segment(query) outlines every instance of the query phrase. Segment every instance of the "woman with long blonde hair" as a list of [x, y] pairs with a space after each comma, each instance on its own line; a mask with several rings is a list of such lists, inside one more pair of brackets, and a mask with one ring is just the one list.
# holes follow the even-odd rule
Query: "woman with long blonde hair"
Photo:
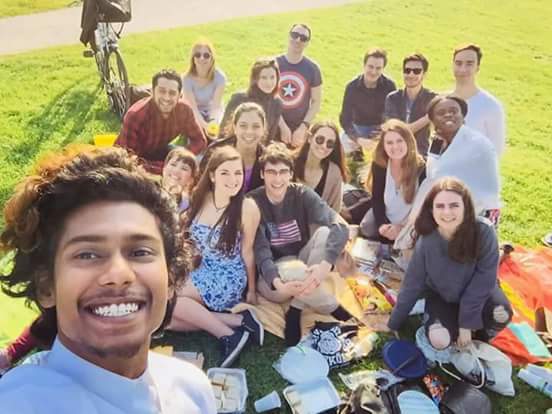
[[215, 65], [215, 51], [211, 42], [206, 39], [200, 39], [194, 43], [191, 49], [189, 66], [183, 77], [183, 93], [184, 97], [193, 109], [197, 122], [207, 131], [208, 125], [211, 121], [218, 123], [222, 115], [223, 106], [222, 99], [226, 82], [226, 75]]
[[414, 136], [406, 124], [400, 120], [392, 119], [383, 124], [379, 140], [374, 151], [370, 176], [367, 181], [367, 185], [372, 194], [372, 207], [366, 214], [361, 223], [361, 231], [364, 236], [371, 238], [378, 238], [386, 242], [395, 240], [408, 217], [419, 185], [425, 177], [425, 163], [422, 157], [418, 153]]

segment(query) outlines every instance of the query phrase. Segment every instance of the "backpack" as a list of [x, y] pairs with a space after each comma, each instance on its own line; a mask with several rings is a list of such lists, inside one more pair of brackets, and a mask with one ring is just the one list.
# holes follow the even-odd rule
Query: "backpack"
[[120, 23], [127, 22], [131, 20], [131, 5], [130, 0], [94, 0], [97, 2], [100, 22], [116, 23]]
[[352, 187], [343, 190], [343, 205], [341, 215], [351, 224], [359, 224], [368, 210], [372, 207], [371, 194], [362, 189]]

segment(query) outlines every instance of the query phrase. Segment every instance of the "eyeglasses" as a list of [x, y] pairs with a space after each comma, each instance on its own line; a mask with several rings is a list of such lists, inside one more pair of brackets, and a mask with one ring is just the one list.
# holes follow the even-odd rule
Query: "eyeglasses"
[[308, 36], [297, 32], [291, 31], [290, 33], [290, 37], [295, 40], [300, 40], [301, 42], [305, 42], [309, 41], [309, 37]]
[[403, 71], [404, 74], [408, 74], [413, 73], [417, 75], [421, 74], [423, 70], [422, 68], [404, 68]]
[[193, 56], [194, 56], [194, 58], [198, 59], [202, 57], [203, 57], [203, 59], [207, 60], [211, 58], [211, 54], [207, 52], [202, 53], [200, 52], [195, 52]]
[[266, 169], [264, 170], [264, 174], [272, 177], [283, 176], [287, 176], [291, 174], [291, 170], [289, 168], [285, 168], [285, 169], [278, 170], [272, 169]]
[[326, 138], [325, 137], [321, 135], [318, 135], [314, 137], [314, 139], [315, 143], [319, 145], [323, 145], [325, 141], [326, 145], [326, 148], [329, 149], [334, 149], [336, 145], [336, 141], [331, 139], [326, 140]]

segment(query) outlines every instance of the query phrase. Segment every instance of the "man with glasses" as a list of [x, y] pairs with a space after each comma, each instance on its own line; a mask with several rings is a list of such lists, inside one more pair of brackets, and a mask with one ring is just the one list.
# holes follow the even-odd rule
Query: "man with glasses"
[[349, 153], [359, 150], [361, 146], [370, 148], [373, 142], [372, 138], [379, 132], [380, 126], [384, 121], [383, 115], [386, 96], [397, 88], [394, 81], [382, 73], [387, 63], [387, 52], [380, 48], [373, 48], [366, 52], [363, 59], [364, 69], [362, 73], [347, 84], [345, 91], [340, 118], [340, 124], [344, 130], [341, 139], [345, 152]]
[[261, 213], [261, 221], [255, 241], [255, 258], [260, 276], [257, 285], [258, 292], [268, 300], [277, 303], [291, 301], [289, 310], [286, 315], [284, 333], [287, 346], [297, 345], [301, 336], [300, 317], [303, 309], [309, 307], [320, 313], [329, 314], [340, 320], [346, 321], [352, 317], [344, 308], [339, 305], [334, 295], [326, 291], [319, 285], [328, 275], [338, 257], [344, 249], [348, 239], [348, 228], [343, 219], [320, 198], [310, 187], [297, 183], [291, 183], [293, 168], [293, 159], [290, 151], [281, 143], [271, 143], [260, 158], [261, 176], [265, 182], [264, 186], [252, 191], [248, 194], [257, 204]]
[[463, 44], [454, 49], [453, 58], [453, 72], [456, 82], [455, 88], [453, 93], [466, 101], [468, 105], [468, 112], [465, 118], [465, 124], [470, 127], [478, 131], [491, 140], [498, 155], [501, 155], [505, 148], [505, 117], [503, 107], [499, 100], [487, 91], [478, 87], [476, 83], [476, 77], [479, 72], [482, 55], [481, 48], [475, 44]]
[[404, 121], [415, 136], [417, 145], [418, 152], [425, 157], [428, 151], [430, 130], [429, 129], [429, 119], [427, 115], [427, 106], [436, 93], [423, 87], [423, 81], [429, 65], [428, 61], [420, 52], [406, 56], [403, 60], [403, 70], [404, 88], [393, 92], [388, 95], [385, 101], [385, 108], [384, 117], [387, 119], [398, 119]]
[[279, 94], [283, 104], [283, 113], [279, 123], [281, 140], [292, 147], [300, 147], [305, 140], [310, 123], [316, 116], [320, 109], [322, 89], [322, 76], [318, 64], [304, 55], [304, 51], [311, 38], [311, 29], [305, 24], [299, 23], [292, 26], [289, 33], [288, 48], [286, 54], [276, 57], [280, 72]]
[[152, 96], [140, 100], [130, 107], [124, 118], [122, 127], [115, 144], [130, 150], [141, 158], [147, 170], [155, 174], [161, 174], [166, 156], [171, 149], [170, 145], [171, 141], [181, 135], [187, 137], [187, 143], [186, 147], [194, 153], [199, 154], [206, 146], [207, 142], [202, 130], [197, 123], [192, 108], [181, 98], [182, 84], [182, 79], [176, 71], [164, 69], [153, 76], [152, 83]]

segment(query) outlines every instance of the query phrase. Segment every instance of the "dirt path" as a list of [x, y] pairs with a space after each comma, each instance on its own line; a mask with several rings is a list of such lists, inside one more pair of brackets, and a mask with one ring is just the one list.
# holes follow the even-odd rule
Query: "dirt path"
[[[197, 0], [133, 0], [132, 5], [133, 20], [125, 26], [125, 33], [135, 33], [159, 30], [237, 18], [334, 6], [354, 2], [355, 0]], [[33, 50], [62, 45], [77, 44], [80, 34], [80, 24], [81, 6], [34, 14], [0, 19], [0, 55], [14, 54]], [[208, 4], [208, 11], [204, 8]]]

